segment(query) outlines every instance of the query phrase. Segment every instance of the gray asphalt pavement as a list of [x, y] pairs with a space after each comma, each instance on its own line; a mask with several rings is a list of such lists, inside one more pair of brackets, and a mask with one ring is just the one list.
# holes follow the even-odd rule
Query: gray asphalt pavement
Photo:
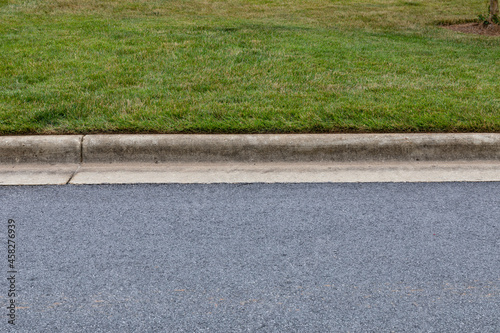
[[[0, 231], [4, 277], [0, 288], [2, 319], [0, 331], [39, 332], [500, 332], [500, 182], [480, 183], [403, 183], [313, 184], [122, 185], [80, 186], [0, 187]], [[15, 226], [15, 281], [16, 297], [15, 326], [8, 324], [9, 287], [7, 254], [9, 218]]]

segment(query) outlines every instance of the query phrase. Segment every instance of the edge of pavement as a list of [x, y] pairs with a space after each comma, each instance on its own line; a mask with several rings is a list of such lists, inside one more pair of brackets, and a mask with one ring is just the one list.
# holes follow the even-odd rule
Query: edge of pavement
[[0, 136], [0, 185], [91, 184], [159, 183], [178, 183], [323, 182], [429, 182], [452, 181], [500, 181], [500, 134], [465, 133], [461, 134], [320, 134], [192, 135], [188, 134], [124, 135], [60, 135], [38, 136]]
[[242, 135], [223, 134], [219, 135], [203, 134], [93, 135], [6, 136], [0, 136], [0, 165], [11, 164], [29, 164], [142, 163], [161, 163], [184, 162], [188, 163], [211, 162], [330, 162], [399, 161], [455, 161], [500, 160], [500, 133], [466, 133], [462, 134], [268, 134]]

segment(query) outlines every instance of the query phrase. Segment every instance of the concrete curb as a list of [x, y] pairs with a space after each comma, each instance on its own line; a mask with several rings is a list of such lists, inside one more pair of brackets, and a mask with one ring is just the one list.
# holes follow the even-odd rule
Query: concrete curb
[[12, 164], [35, 163], [43, 164], [92, 163], [120, 163], [215, 162], [322, 162], [447, 161], [500, 160], [500, 134], [485, 134], [467, 133], [465, 134], [290, 134], [276, 135], [272, 134], [254, 135], [84, 135], [40, 136], [8, 136], [0, 137], [0, 164]]
[[82, 135], [67, 135], [55, 136], [51, 135], [49, 136], [0, 136], [0, 164], [53, 164], [57, 163], [68, 164], [81, 163], [81, 149]]

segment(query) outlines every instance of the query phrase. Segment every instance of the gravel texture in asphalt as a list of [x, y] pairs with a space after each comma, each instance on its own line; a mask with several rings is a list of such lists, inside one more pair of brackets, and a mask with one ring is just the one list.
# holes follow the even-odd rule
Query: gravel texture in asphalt
[[0, 209], [4, 275], [7, 275], [7, 231], [9, 218], [16, 223], [16, 327], [7, 324], [8, 280], [0, 285], [2, 319], [0, 329], [24, 332], [414, 332], [499, 332], [500, 325], [500, 183], [251, 184], [175, 185], [133, 185], [0, 187]]

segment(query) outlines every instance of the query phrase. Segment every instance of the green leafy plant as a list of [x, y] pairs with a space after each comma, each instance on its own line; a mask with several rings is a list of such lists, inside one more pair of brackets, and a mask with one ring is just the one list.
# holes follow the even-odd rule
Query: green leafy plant
[[500, 23], [499, 18], [500, 13], [499, 12], [499, 5], [498, 0], [490, 0], [490, 5], [489, 3], [488, 11], [489, 15], [487, 17], [482, 15], [479, 15], [479, 19], [485, 27], [486, 26], [490, 24], [498, 24]]
[[500, 24], [500, 18], [496, 15], [491, 16], [491, 20], [489, 16], [480, 14], [478, 17], [479, 22], [486, 26], [493, 23], [494, 24]]

